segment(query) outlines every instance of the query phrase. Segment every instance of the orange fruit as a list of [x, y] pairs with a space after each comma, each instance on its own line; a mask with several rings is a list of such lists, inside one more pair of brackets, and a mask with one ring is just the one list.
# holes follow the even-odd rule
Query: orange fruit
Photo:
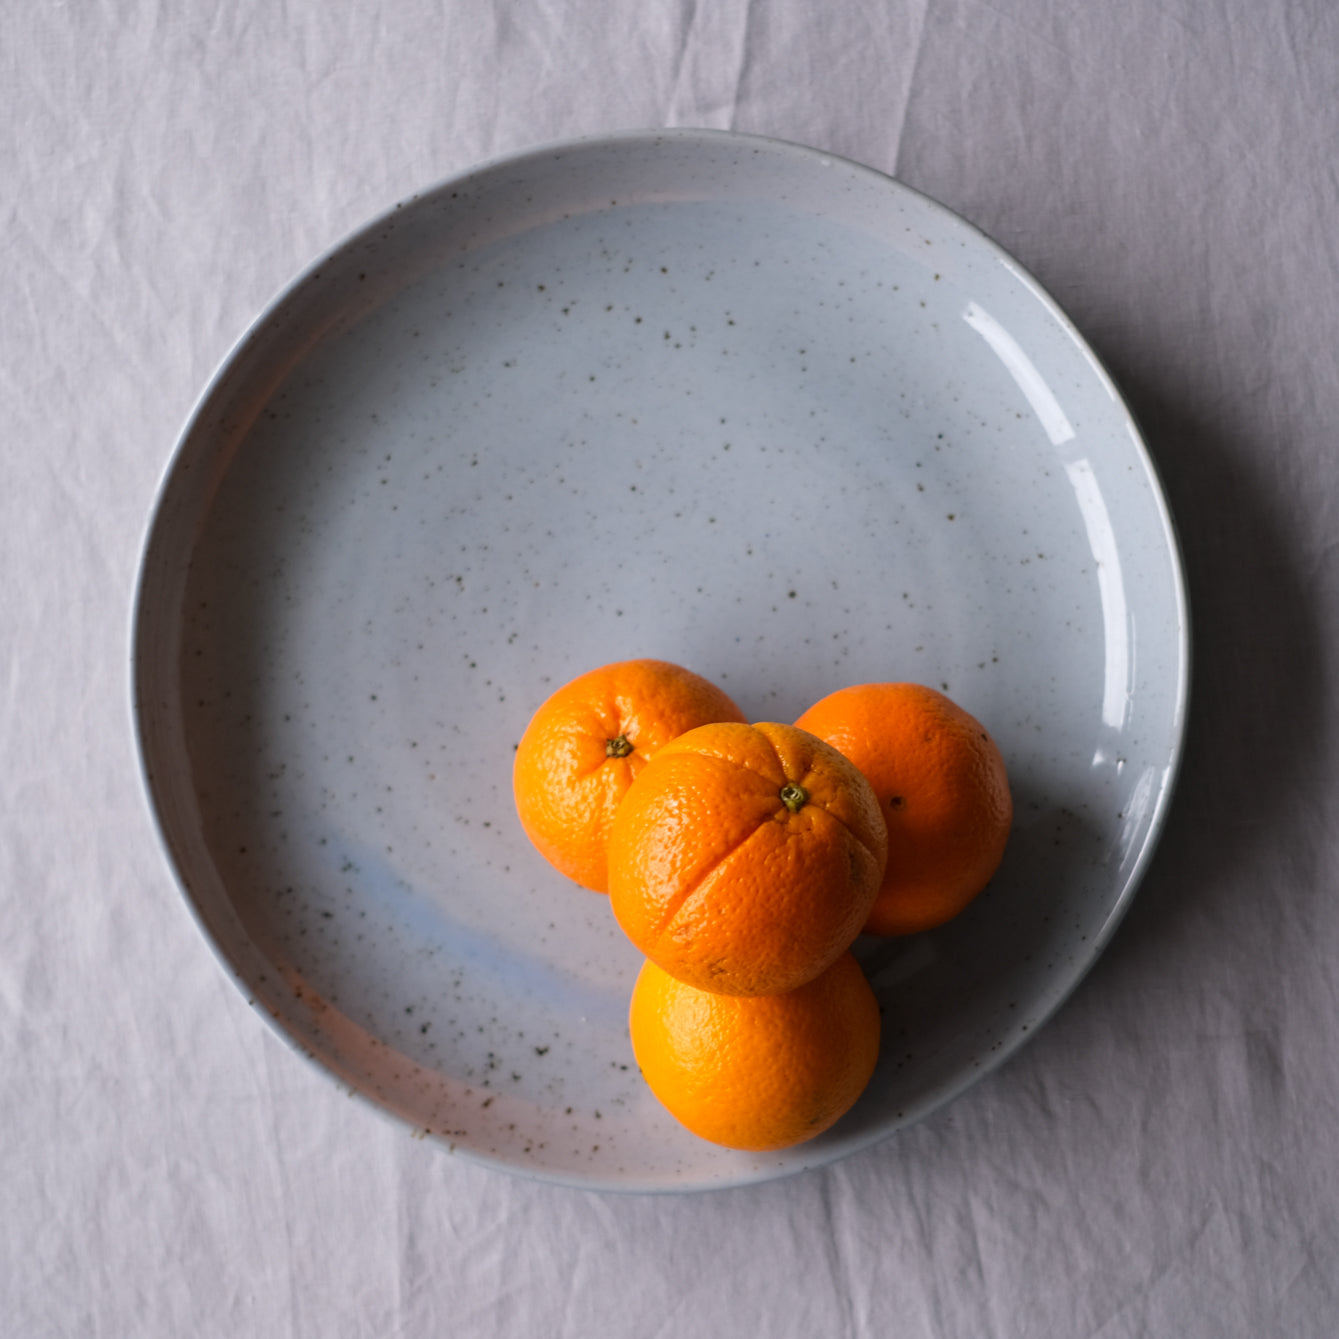
[[634, 659], [589, 671], [559, 689], [537, 710], [517, 746], [513, 771], [514, 796], [521, 825], [540, 853], [562, 873], [597, 893], [607, 891], [606, 843], [613, 814], [637, 774], [658, 750], [685, 731], [717, 720], [744, 721], [744, 715], [724, 692], [697, 674], [671, 663], [652, 659]]
[[716, 994], [682, 983], [648, 960], [641, 970], [632, 995], [629, 1021], [634, 1056], [652, 1092], [678, 1121], [699, 1137], [736, 1149], [763, 1151], [793, 1146], [826, 1130], [856, 1102], [874, 1071], [879, 1048], [880, 1019], [877, 1001], [855, 958], [847, 951], [817, 977], [790, 993], [749, 998]]
[[789, 991], [818, 975], [849, 947], [866, 920], [883, 874], [887, 836], [875, 795], [858, 770], [835, 749], [806, 732], [784, 724], [717, 723], [689, 731], [661, 749], [638, 775], [614, 817], [608, 849], [611, 908], [622, 929], [643, 954], [675, 977], [703, 989], [727, 994], [762, 995]]
[[835, 746], [861, 770], [874, 789], [887, 825], [889, 856], [883, 882], [865, 928], [867, 934], [902, 935], [930, 929], [957, 915], [981, 892], [1000, 865], [1012, 823], [1012, 802], [1004, 761], [994, 741], [978, 720], [939, 691], [911, 683], [877, 683], [844, 688], [822, 699], [800, 717], [797, 724]]

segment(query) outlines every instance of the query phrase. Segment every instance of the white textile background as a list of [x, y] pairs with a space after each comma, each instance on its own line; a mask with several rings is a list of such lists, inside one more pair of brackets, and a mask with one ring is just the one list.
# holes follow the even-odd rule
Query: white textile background
[[[1330, 1337], [1339, 1329], [1339, 755], [1332, 688], [1339, 631], [1339, 9], [1325, 0], [832, 0], [648, 0], [227, 1], [11, 5], [1, 21], [0, 409], [5, 427], [0, 532], [0, 1333], [17, 1336], [760, 1335]], [[1189, 750], [1167, 835], [1130, 917], [1085, 985], [1024, 1052], [935, 1118], [839, 1166], [760, 1187], [677, 1197], [621, 1197], [549, 1187], [472, 1167], [376, 1118], [283, 1050], [213, 963], [160, 858], [135, 774], [126, 679], [129, 604], [142, 527], [180, 424], [210, 372], [261, 305], [315, 254], [397, 199], [489, 156], [572, 135], [663, 125], [723, 126], [799, 140], [889, 171], [969, 217], [1020, 258], [1059, 299], [1113, 371], [1143, 421], [1182, 533], [1191, 586], [1196, 662]]]

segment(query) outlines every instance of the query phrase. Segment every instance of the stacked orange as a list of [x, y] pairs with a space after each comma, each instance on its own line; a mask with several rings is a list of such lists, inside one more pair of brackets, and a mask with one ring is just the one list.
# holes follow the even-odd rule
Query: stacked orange
[[[819, 702], [796, 724], [746, 724], [732, 701], [706, 681], [666, 662], [634, 661], [584, 675], [542, 706], [518, 747], [514, 786], [522, 824], [550, 863], [588, 886], [609, 892], [615, 919], [647, 959], [633, 990], [629, 1023], [634, 1054], [652, 1092], [681, 1123], [704, 1139], [749, 1151], [782, 1148], [816, 1136], [853, 1106], [875, 1069], [880, 1036], [879, 1005], [849, 949], [860, 932], [903, 933], [938, 922], [966, 903], [962, 889], [998, 863], [1003, 774], [994, 745], [974, 721], [945, 698], [910, 685], [867, 685]], [[906, 758], [901, 768], [887, 765], [888, 747]]]

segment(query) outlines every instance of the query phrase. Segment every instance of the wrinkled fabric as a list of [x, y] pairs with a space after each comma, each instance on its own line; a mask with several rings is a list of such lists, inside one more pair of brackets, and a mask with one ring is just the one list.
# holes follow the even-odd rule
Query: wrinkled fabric
[[[759, 1335], [1329, 1337], [1339, 1316], [1339, 756], [1332, 691], [1339, 654], [1339, 168], [1339, 10], [1321, 0], [1137, 0], [1111, 7], [1066, 0], [731, 0], [610, 5], [592, 0], [163, 4], [13, 6], [0, 43], [4, 264], [0, 268], [0, 378], [6, 483], [0, 504], [0, 1329], [15, 1336]], [[619, 1197], [539, 1185], [468, 1165], [378, 1119], [281, 1048], [211, 959], [160, 857], [136, 776], [126, 681], [130, 601], [143, 525], [181, 421], [222, 355], [273, 293], [316, 254], [393, 201], [487, 157], [573, 135], [663, 125], [730, 127], [801, 141], [887, 170], [967, 216], [1015, 254], [1062, 303], [1129, 395], [1162, 474], [1185, 548], [1196, 660], [1190, 741], [1169, 828], [1132, 912], [1095, 971], [1028, 1049], [946, 1109], [895, 1139], [826, 1170], [747, 1189], [668, 1197]]]

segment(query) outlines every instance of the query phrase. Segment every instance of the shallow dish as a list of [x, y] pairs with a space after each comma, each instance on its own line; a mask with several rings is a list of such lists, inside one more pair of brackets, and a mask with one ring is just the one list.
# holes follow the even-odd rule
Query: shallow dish
[[[317, 261], [249, 329], [202, 396], [167, 470], [145, 545], [135, 611], [132, 690], [147, 790], [171, 864], [206, 936], [242, 990], [282, 1035], [353, 1091], [431, 1139], [482, 1163], [577, 1185], [651, 1191], [750, 1182], [828, 1162], [885, 1137], [945, 1103], [1022, 1044], [1084, 975], [1130, 902], [1164, 818], [1183, 738], [1188, 664], [1187, 612], [1175, 537], [1147, 452], [1113, 385], [1062, 313], [1005, 253], [945, 209], [878, 173], [808, 149], [729, 133], [685, 131], [584, 140], [492, 163], [402, 204]], [[537, 703], [578, 671], [634, 655], [673, 659], [719, 682], [753, 719], [788, 721], [837, 686], [903, 678], [942, 687], [990, 727], [1010, 766], [1017, 820], [1000, 874], [970, 911], [937, 933], [857, 946], [884, 1009], [884, 1052], [860, 1104], [827, 1135], [781, 1155], [738, 1154], [700, 1142], [676, 1127], [641, 1083], [628, 1046], [625, 1009], [638, 962], [600, 897], [561, 880], [529, 847], [513, 815], [512, 749]]]

